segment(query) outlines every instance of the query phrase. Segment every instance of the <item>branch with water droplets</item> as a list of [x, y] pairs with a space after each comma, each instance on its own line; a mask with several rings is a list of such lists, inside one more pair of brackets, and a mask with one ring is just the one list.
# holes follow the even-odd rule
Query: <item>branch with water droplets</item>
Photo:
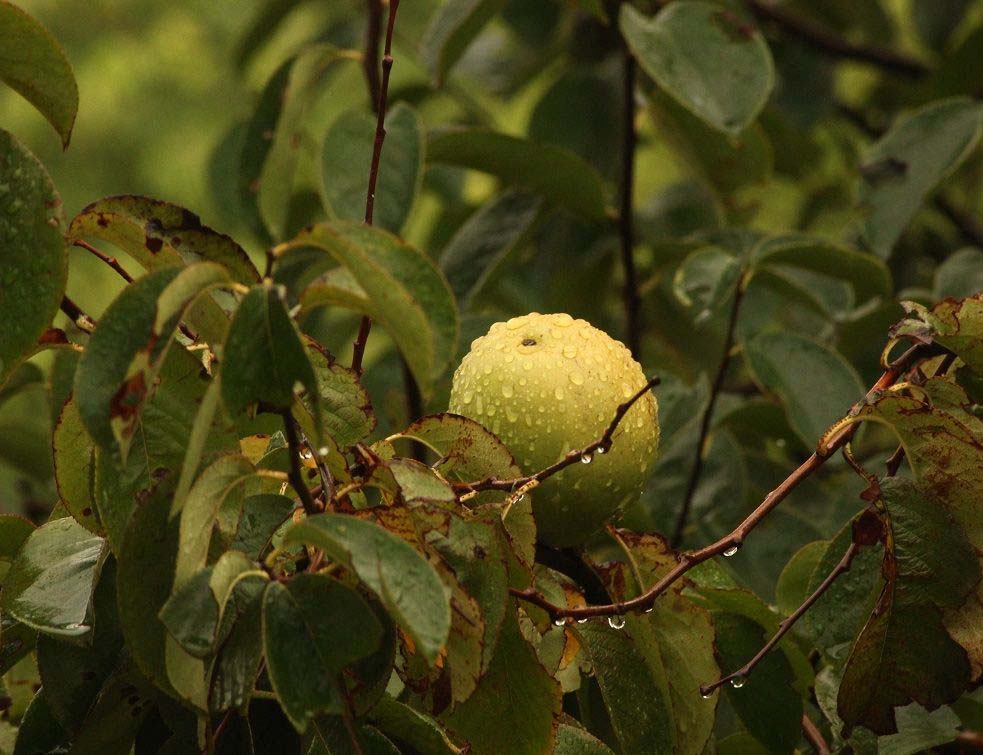
[[595, 454], [603, 454], [610, 450], [614, 434], [624, 417], [634, 404], [660, 383], [660, 378], [655, 376], [646, 381], [645, 385], [617, 408], [613, 418], [604, 432], [597, 440], [582, 448], [570, 451], [555, 463], [534, 474], [516, 478], [504, 479], [489, 477], [473, 482], [456, 482], [451, 485], [456, 490], [465, 492], [465, 496], [488, 490], [501, 490], [518, 492], [519, 489], [538, 484], [577, 462], [589, 463]]
[[700, 689], [702, 696], [709, 697], [713, 691], [729, 683], [736, 688], [743, 686], [751, 672], [777, 645], [792, 627], [829, 588], [840, 575], [849, 570], [860, 547], [855, 541], [848, 548], [836, 566], [831, 570], [812, 594], [794, 611], [779, 624], [779, 628], [767, 643], [743, 666], [710, 684], [702, 685]]
[[[546, 610], [554, 620], [563, 619], [579, 620], [602, 616], [615, 617], [631, 612], [643, 612], [651, 608], [657, 598], [695, 566], [719, 555], [731, 556], [737, 553], [746, 538], [796, 487], [824, 464], [834, 453], [852, 439], [858, 424], [841, 420], [822, 438], [817, 449], [775, 488], [764, 499], [731, 533], [701, 549], [679, 554], [677, 564], [650, 588], [635, 598], [608, 604], [577, 607], [558, 606], [533, 588], [522, 589], [510, 588], [511, 595]], [[920, 344], [910, 348], [890, 365], [862, 399], [853, 406], [847, 416], [854, 416], [865, 406], [898, 380], [914, 363], [934, 354], [933, 347]]]

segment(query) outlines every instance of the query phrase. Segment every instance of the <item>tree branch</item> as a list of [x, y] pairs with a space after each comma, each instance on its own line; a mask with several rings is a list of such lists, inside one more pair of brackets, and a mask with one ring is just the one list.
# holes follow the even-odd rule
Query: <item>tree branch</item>
[[63, 295], [60, 305], [61, 311], [82, 331], [90, 334], [95, 331], [96, 321], [85, 313], [75, 302], [66, 295]]
[[300, 463], [301, 445], [298, 435], [296, 423], [289, 409], [280, 411], [283, 419], [285, 435], [288, 445], [290, 461], [290, 469], [288, 477], [292, 486], [299, 497], [304, 509], [308, 516], [319, 513], [319, 509], [306, 483]]
[[[392, 43], [395, 20], [399, 5], [399, 0], [390, 0], [384, 52], [381, 65], [382, 73], [377, 98], [372, 99], [377, 118], [366, 200], [364, 222], [369, 226], [373, 225], [375, 196], [382, 151], [386, 134], [385, 123], [390, 75], [393, 64]], [[352, 369], [361, 373], [364, 352], [372, 323], [371, 318], [367, 315], [363, 315], [353, 349]], [[378, 50], [378, 33], [375, 38], [367, 41], [365, 66], [375, 69], [377, 56], [373, 54], [370, 61], [367, 54]], [[380, 0], [369, 0], [370, 14], [373, 7]]]
[[489, 490], [497, 490], [514, 491], [520, 488], [540, 483], [571, 465], [578, 462], [589, 462], [594, 454], [604, 454], [611, 449], [613, 435], [623, 418], [634, 404], [660, 382], [660, 378], [654, 377], [647, 381], [645, 385], [618, 407], [612, 420], [599, 439], [580, 449], [572, 450], [558, 461], [534, 474], [510, 479], [501, 479], [494, 477], [489, 477], [473, 482], [456, 482], [451, 484], [454, 489], [474, 493]]
[[794, 611], [779, 624], [779, 628], [767, 643], [746, 663], [742, 667], [710, 684], [700, 686], [701, 695], [708, 696], [715, 690], [728, 683], [741, 686], [756, 666], [781, 640], [797, 621], [829, 588], [840, 575], [850, 569], [853, 560], [860, 547], [857, 543], [851, 543], [841, 559], [823, 580], [813, 593]]
[[814, 749], [818, 755], [828, 755], [831, 751], [820, 730], [812, 720], [807, 713], [803, 713], [802, 728], [806, 739]]
[[366, 0], [368, 16], [363, 61], [363, 66], [367, 84], [371, 106], [375, 108], [379, 100], [380, 88], [381, 88], [378, 64], [380, 46], [381, 42], [383, 7], [382, 0]]
[[[844, 425], [836, 425], [815, 451], [781, 483], [729, 534], [702, 549], [679, 554], [677, 565], [646, 591], [634, 598], [603, 605], [591, 605], [575, 608], [555, 605], [532, 587], [522, 590], [510, 587], [510, 593], [520, 599], [538, 606], [549, 613], [553, 619], [563, 618], [582, 619], [647, 610], [661, 594], [695, 566], [723, 553], [733, 554], [742, 545], [748, 534], [804, 480], [823, 465], [828, 458], [852, 438], [858, 425], [851, 423]], [[891, 385], [915, 362], [931, 354], [932, 348], [920, 344], [910, 348], [889, 366], [864, 397], [852, 407], [849, 416], [857, 413], [870, 401]]]
[[624, 277], [623, 290], [623, 300], [626, 318], [626, 340], [628, 348], [637, 360], [640, 356], [641, 325], [640, 320], [640, 301], [634, 252], [633, 196], [635, 156], [637, 137], [635, 128], [636, 110], [635, 88], [637, 75], [637, 64], [627, 47], [623, 44], [623, 93], [621, 171], [619, 194], [619, 234], [621, 259]]
[[694, 461], [690, 473], [682, 504], [670, 543], [675, 547], [680, 543], [687, 523], [693, 500], [703, 468], [707, 440], [711, 425], [713, 411], [728, 369], [734, 344], [737, 322], [745, 288], [744, 274], [739, 277], [732, 301], [722, 355], [712, 384], [708, 402], [702, 414]]
[[878, 45], [851, 42], [839, 36], [831, 29], [820, 22], [798, 15], [793, 11], [770, 0], [745, 0], [745, 5], [757, 19], [773, 23], [782, 30], [800, 39], [819, 51], [832, 56], [869, 64], [910, 77], [920, 77], [930, 72], [930, 68], [922, 61], [906, 54]]

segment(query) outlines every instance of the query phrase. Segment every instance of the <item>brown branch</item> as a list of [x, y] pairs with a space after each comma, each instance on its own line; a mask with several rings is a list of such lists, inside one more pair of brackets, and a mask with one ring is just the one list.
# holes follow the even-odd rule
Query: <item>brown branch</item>
[[919, 59], [880, 45], [849, 42], [822, 23], [809, 18], [798, 15], [793, 11], [770, 0], [745, 0], [745, 4], [752, 14], [760, 20], [773, 23], [783, 31], [800, 39], [822, 53], [835, 57], [869, 64], [910, 77], [918, 77], [928, 74], [931, 68]]
[[475, 492], [490, 490], [511, 491], [531, 483], [540, 483], [571, 465], [585, 460], [589, 461], [594, 454], [603, 454], [610, 450], [614, 433], [622, 420], [633, 405], [661, 381], [659, 377], [653, 377], [647, 381], [645, 385], [617, 408], [614, 417], [602, 435], [595, 441], [580, 449], [570, 451], [558, 461], [534, 474], [516, 478], [504, 479], [489, 477], [473, 482], [453, 482], [451, 486], [460, 491]]
[[807, 713], [803, 713], [802, 727], [805, 738], [813, 748], [819, 755], [828, 755], [831, 751], [820, 730], [812, 720]]
[[299, 497], [305, 511], [309, 516], [320, 512], [319, 508], [307, 486], [300, 463], [301, 443], [298, 436], [298, 431], [295, 420], [289, 410], [281, 410], [281, 414], [283, 419], [285, 434], [288, 446], [290, 461], [290, 470], [288, 474], [288, 478], [292, 486]]
[[81, 239], [78, 239], [72, 242], [74, 246], [81, 248], [91, 253], [115, 271], [128, 283], [132, 283], [134, 279], [122, 266], [117, 259], [104, 253], [95, 247]]
[[62, 298], [60, 305], [61, 310], [81, 331], [92, 334], [96, 327], [96, 321], [88, 315], [71, 299], [65, 294]]
[[850, 569], [853, 560], [860, 547], [857, 543], [851, 543], [841, 559], [810, 596], [805, 599], [801, 605], [780, 623], [778, 629], [768, 642], [743, 666], [710, 684], [700, 686], [701, 695], [708, 696], [715, 690], [728, 683], [733, 683], [737, 686], [742, 685], [758, 664], [781, 640], [798, 620], [829, 588], [839, 576]]
[[[71, 243], [77, 247], [83, 249], [89, 252], [111, 268], [125, 281], [129, 284], [133, 282], [134, 278], [122, 267], [117, 258], [106, 254], [92, 245], [80, 239], [76, 239]], [[179, 323], [179, 328], [184, 335], [192, 341], [197, 341], [198, 337], [196, 333], [189, 328], [183, 323]]]
[[621, 174], [619, 192], [619, 218], [618, 222], [621, 260], [624, 274], [623, 291], [623, 300], [626, 318], [626, 343], [633, 356], [639, 360], [641, 331], [640, 312], [641, 308], [634, 251], [633, 195], [637, 136], [635, 126], [637, 105], [635, 95], [637, 64], [629, 50], [624, 45], [623, 70], [623, 102], [622, 123]]
[[[381, 65], [382, 72], [378, 95], [373, 101], [377, 117], [366, 199], [364, 221], [369, 226], [373, 225], [375, 196], [382, 151], [386, 134], [385, 123], [390, 75], [393, 64], [392, 43], [395, 20], [399, 5], [399, 0], [390, 0], [384, 52]], [[363, 315], [358, 334], [353, 346], [352, 369], [361, 372], [362, 359], [372, 324], [371, 318], [367, 315]], [[366, 56], [365, 66], [375, 68], [376, 64], [374, 55], [370, 61]], [[367, 49], [377, 50], [378, 46], [376, 42], [371, 42]], [[369, 0], [371, 9], [373, 0]]]
[[[538, 606], [549, 613], [553, 619], [563, 618], [582, 619], [601, 616], [608, 616], [647, 610], [661, 594], [695, 566], [723, 553], [733, 554], [742, 545], [748, 534], [804, 480], [823, 465], [828, 458], [852, 438], [858, 427], [854, 422], [846, 425], [835, 425], [820, 447], [771, 492], [764, 499], [731, 533], [701, 549], [680, 554], [676, 565], [648, 590], [635, 598], [604, 605], [591, 605], [575, 608], [556, 605], [532, 588], [521, 590], [510, 587], [510, 593], [520, 599]], [[889, 366], [864, 397], [851, 408], [850, 415], [855, 414], [884, 390], [893, 384], [914, 362], [931, 354], [933, 349], [924, 345], [917, 345], [910, 348]]]
[[711, 388], [709, 398], [702, 415], [694, 460], [688, 480], [682, 504], [671, 540], [671, 545], [676, 546], [681, 542], [704, 464], [705, 447], [710, 429], [714, 407], [722, 387], [730, 361], [734, 343], [739, 312], [745, 289], [745, 283], [743, 273], [739, 278], [733, 297], [722, 354]]
[[366, 0], [368, 16], [363, 64], [371, 105], [374, 109], [378, 102], [381, 88], [378, 63], [381, 42], [383, 7], [382, 0]]

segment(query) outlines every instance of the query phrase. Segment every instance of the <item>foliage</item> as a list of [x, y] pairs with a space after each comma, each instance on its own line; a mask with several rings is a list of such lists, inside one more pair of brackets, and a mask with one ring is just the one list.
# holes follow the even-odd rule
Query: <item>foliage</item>
[[[658, 753], [834, 751], [912, 753], [979, 733], [983, 658], [983, 247], [979, 219], [983, 109], [971, 59], [981, 44], [983, 17], [969, 3], [682, 0], [638, 2], [481, 0], [276, 3], [260, 7], [227, 57], [242, 76], [221, 83], [253, 104], [246, 115], [232, 112], [207, 167], [216, 227], [172, 201], [114, 192], [67, 218], [56, 183], [26, 142], [0, 124], [0, 657], [3, 689], [2, 752], [187, 752]], [[603, 432], [532, 468], [488, 426], [446, 411], [453, 367], [492, 323], [534, 310], [567, 312], [623, 339], [648, 376], [659, 373], [660, 456], [638, 499], [585, 542], [559, 549], [538, 538], [534, 504], [548, 478], [617, 448], [619, 422], [658, 380], [604, 401]], [[0, 0], [0, 79], [38, 111], [66, 148], [78, 120], [79, 92], [69, 53], [30, 12]], [[92, 261], [121, 279], [91, 314], [76, 303]], [[505, 417], [539, 410], [504, 400]]]

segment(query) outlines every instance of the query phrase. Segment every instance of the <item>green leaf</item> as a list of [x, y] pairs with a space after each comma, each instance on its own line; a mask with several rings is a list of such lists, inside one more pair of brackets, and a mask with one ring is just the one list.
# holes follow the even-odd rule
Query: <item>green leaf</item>
[[891, 292], [891, 278], [889, 270], [882, 260], [851, 248], [822, 238], [798, 234], [788, 234], [767, 239], [756, 246], [752, 253], [752, 262], [758, 267], [788, 266], [806, 270], [846, 281], [853, 287], [859, 304], [875, 296], [888, 297]]
[[[803, 710], [802, 699], [792, 687], [794, 683], [794, 673], [785, 656], [780, 653], [771, 653], [760, 662], [744, 685], [738, 689], [728, 686], [726, 692], [728, 699], [751, 734], [773, 752], [788, 752], [793, 750], [799, 741]], [[717, 652], [724, 673], [740, 667], [769, 639], [759, 623], [740, 615], [724, 612], [714, 612], [717, 637]]]
[[400, 538], [374, 524], [345, 515], [318, 514], [292, 526], [284, 535], [284, 545], [303, 543], [323, 549], [328, 557], [349, 569], [375, 594], [411, 638], [429, 665], [433, 665], [447, 640], [451, 620], [448, 591], [432, 568], [420, 554]]
[[105, 449], [120, 448], [124, 459], [132, 436], [136, 429], [142, 407], [152, 386], [145, 383], [142, 371], [137, 373], [129, 383], [125, 382], [134, 356], [142, 351], [152, 356], [156, 346], [153, 329], [156, 316], [156, 303], [162, 292], [181, 270], [176, 266], [151, 273], [125, 288], [107, 309], [100, 325], [91, 336], [77, 368], [75, 380], [75, 393], [80, 417], [93, 440]]
[[966, 159], [979, 139], [983, 122], [983, 106], [967, 98], [955, 98], [930, 103], [900, 118], [864, 155], [858, 197], [859, 207], [866, 214], [861, 230], [864, 243], [881, 258], [888, 258], [907, 224], [914, 216], [928, 193]]
[[105, 534], [98, 513], [93, 505], [95, 495], [94, 486], [96, 448], [84, 426], [75, 399], [71, 397], [63, 406], [54, 429], [52, 441], [55, 479], [61, 503], [77, 521], [92, 532], [99, 535]]
[[628, 630], [611, 628], [604, 619], [589, 622], [577, 629], [577, 635], [590, 658], [615, 732], [623, 750], [629, 752], [671, 753], [675, 751], [676, 729], [673, 720], [668, 683], [657, 647], [641, 645], [652, 637], [635, 638], [634, 625]]
[[206, 565], [209, 545], [214, 525], [226, 497], [246, 480], [256, 474], [256, 469], [244, 456], [231, 454], [219, 458], [203, 471], [183, 503], [176, 500], [172, 503], [171, 517], [180, 512], [179, 547], [175, 567], [174, 584], [179, 589], [184, 582]]
[[[394, 441], [401, 438], [419, 441], [436, 453], [439, 457], [438, 468], [442, 477], [449, 480], [474, 481], [493, 476], [502, 479], [507, 479], [522, 476], [522, 471], [506, 445], [497, 437], [478, 423], [468, 418], [448, 413], [441, 413], [422, 418], [413, 423], [405, 431], [389, 438]], [[482, 503], [503, 498], [503, 493], [489, 493], [478, 495], [477, 501]]]
[[[142, 411], [151, 396], [181, 320], [194, 301], [211, 289], [231, 282], [225, 268], [213, 263], [198, 263], [184, 269], [172, 267], [150, 273], [124, 289], [104, 314], [96, 331], [90, 339], [76, 372], [76, 386], [80, 415], [91, 436], [105, 448], [113, 449], [118, 445], [122, 458], [126, 458], [132, 438], [138, 427]], [[222, 315], [220, 333], [223, 337], [228, 323]]]
[[276, 291], [265, 285], [256, 285], [244, 296], [237, 309], [224, 347], [224, 361], [221, 375], [223, 400], [228, 410], [235, 415], [250, 405], [261, 402], [283, 410], [289, 409], [294, 401], [296, 384], [302, 386], [312, 402], [316, 405], [318, 396], [317, 385], [311, 363], [297, 331]]
[[878, 743], [878, 755], [914, 755], [953, 741], [958, 735], [961, 724], [959, 717], [949, 707], [941, 707], [931, 713], [921, 706], [914, 704], [898, 708], [895, 713], [899, 733], [879, 738]]
[[6, 568], [14, 559], [25, 541], [36, 529], [34, 524], [22, 516], [10, 514], [0, 514], [0, 566], [2, 573], [6, 574]]
[[104, 550], [105, 540], [93, 535], [70, 517], [51, 521], [30, 534], [11, 566], [4, 581], [0, 607], [25, 624], [53, 636], [78, 637], [89, 632], [91, 628], [90, 600]]
[[[364, 216], [376, 124], [376, 116], [361, 110], [350, 110], [341, 114], [328, 129], [321, 152], [321, 193], [325, 207], [334, 218], [361, 222]], [[385, 122], [386, 134], [380, 161], [374, 207], [374, 225], [398, 234], [410, 213], [422, 182], [425, 144], [422, 119], [410, 105], [400, 102], [387, 112]]]
[[[755, 122], [738, 135], [722, 139], [719, 132], [691, 113], [665, 93], [656, 90], [652, 92], [649, 110], [659, 138], [666, 141], [682, 164], [704, 185], [726, 200], [741, 187], [765, 183], [772, 176], [774, 159], [773, 148], [761, 126]], [[720, 211], [710, 206], [710, 218]], [[706, 203], [703, 194], [698, 199], [701, 206]], [[702, 220], [700, 227], [709, 224]]]
[[362, 385], [356, 372], [337, 363], [332, 356], [313, 341], [307, 341], [307, 352], [313, 368], [320, 398], [319, 407], [321, 422], [325, 432], [342, 448], [348, 448], [365, 439], [376, 426], [377, 422], [368, 393]]
[[340, 304], [370, 315], [386, 329], [405, 357], [423, 394], [430, 395], [436, 378], [442, 374], [456, 354], [456, 346], [459, 328], [456, 303], [446, 281], [429, 257], [385, 232], [358, 223], [320, 224], [280, 247], [279, 251], [306, 246], [322, 249], [340, 263], [350, 275], [340, 297], [338, 288], [331, 284], [314, 284], [301, 296], [305, 309], [326, 304]]
[[20, 723], [14, 749], [12, 755], [35, 755], [39, 753], [47, 753], [55, 750], [67, 739], [67, 734], [62, 728], [55, 717], [47, 698], [46, 692], [42, 689], [35, 694]]
[[78, 108], [78, 89], [72, 69], [61, 47], [53, 36], [31, 16], [5, 0], [0, 5], [0, 37], [5, 41], [0, 55], [0, 79], [34, 105], [51, 124], [61, 138], [63, 147], [68, 147]]
[[[144, 409], [135, 433], [139, 453], [130, 453], [124, 463], [114, 453], [102, 452], [97, 454], [95, 481], [95, 501], [101, 522], [114, 552], [118, 551], [126, 524], [136, 504], [154, 488], [158, 479], [168, 471], [178, 469], [183, 461], [195, 420], [199, 402], [203, 400], [210, 383], [204, 380], [202, 363], [191, 353], [182, 348], [169, 350], [160, 372], [160, 384]], [[226, 451], [237, 439], [221, 417], [209, 429], [205, 450], [209, 459], [216, 451]]]
[[121, 195], [101, 199], [85, 207], [72, 221], [68, 233], [70, 239], [92, 237], [112, 243], [149, 271], [157, 268], [197, 262], [214, 262], [228, 269], [235, 281], [247, 285], [257, 282], [260, 276], [245, 250], [231, 238], [204, 225], [196, 214], [180, 206], [164, 201], [136, 195]]
[[299, 732], [303, 732], [313, 717], [320, 713], [343, 713], [345, 705], [338, 687], [342, 669], [373, 652], [381, 639], [382, 630], [372, 610], [354, 590], [328, 577], [302, 574], [285, 584], [273, 583], [266, 590], [263, 601], [263, 631], [266, 656], [270, 678], [284, 711]]
[[970, 682], [970, 667], [966, 652], [948, 633], [943, 624], [943, 612], [961, 607], [980, 580], [980, 569], [973, 546], [946, 509], [925, 487], [901, 478], [887, 478], [879, 483], [889, 515], [891, 532], [884, 571], [886, 583], [876, 608], [855, 643], [845, 666], [838, 698], [838, 713], [848, 728], [861, 724], [879, 734], [893, 733], [897, 728], [894, 708], [915, 701], [931, 709], [956, 699]]
[[[673, 588], [659, 599], [651, 611], [644, 616], [624, 616], [627, 646], [615, 650], [608, 667], [599, 668], [606, 661], [593, 656], [595, 673], [616, 731], [626, 751], [632, 751], [627, 741], [650, 741], [663, 725], [660, 713], [653, 705], [652, 717], [636, 718], [628, 689], [633, 672], [623, 668], [633, 656], [639, 665], [638, 673], [642, 684], [655, 690], [657, 703], [668, 713], [671, 730], [665, 735], [665, 745], [675, 752], [686, 755], [700, 755], [713, 730], [716, 695], [704, 700], [698, 691], [701, 685], [718, 677], [719, 669], [714, 659], [714, 629], [709, 612], [683, 595], [680, 588]], [[615, 600], [630, 599], [660, 579], [677, 563], [675, 555], [664, 539], [657, 535], [639, 535], [627, 530], [618, 530], [624, 549], [631, 552], [634, 568], [621, 561], [607, 563], [594, 569], [603, 576], [608, 591]], [[602, 640], [612, 649], [621, 644], [620, 630], [613, 629], [607, 621], [601, 619], [590, 624], [611, 630], [615, 635]], [[635, 578], [636, 568], [642, 584]]]
[[210, 694], [209, 705], [212, 710], [222, 710], [230, 708], [240, 708], [248, 702], [257, 678], [263, 651], [263, 639], [261, 622], [263, 597], [269, 579], [265, 574], [254, 572], [243, 573], [231, 587], [221, 615], [220, 637], [224, 637], [210, 671]]
[[745, 357], [756, 383], [770, 393], [778, 397], [785, 409], [791, 425], [807, 447], [813, 447], [829, 426], [835, 421], [856, 401], [864, 396], [863, 386], [855, 370], [836, 352], [805, 337], [785, 332], [770, 332], [759, 335], [745, 345]]
[[447, 73], [461, 56], [473, 40], [485, 26], [504, 6], [504, 0], [448, 0], [436, 8], [420, 43], [420, 54], [425, 68], [437, 86], [442, 86]]
[[168, 678], [165, 657], [165, 649], [168, 633], [158, 614], [171, 593], [178, 543], [178, 519], [169, 518], [172, 486], [165, 480], [150, 492], [140, 506], [135, 508], [123, 535], [118, 554], [117, 597], [120, 624], [127, 647], [137, 666], [144, 675], [169, 695], [176, 695]]
[[698, 323], [708, 319], [714, 311], [721, 309], [730, 301], [734, 288], [738, 283], [742, 269], [740, 261], [733, 255], [718, 247], [711, 246], [700, 248], [689, 254], [677, 268], [673, 277], [672, 290], [676, 298], [683, 306], [691, 309], [695, 318]]
[[145, 717], [155, 704], [153, 688], [130, 663], [124, 663], [109, 679], [101, 691], [98, 698], [73, 739], [71, 752], [80, 755], [127, 755], [132, 751], [134, 743]]
[[289, 497], [272, 494], [260, 494], [246, 497], [242, 502], [241, 510], [235, 533], [235, 537], [231, 547], [246, 554], [251, 558], [259, 559], [270, 544], [276, 531], [289, 519], [297, 504]]
[[894, 338], [907, 337], [923, 343], [936, 342], [954, 352], [975, 372], [983, 374], [983, 293], [978, 293], [963, 300], [945, 299], [929, 309], [914, 302], [901, 302], [909, 316], [890, 330]]
[[[68, 260], [61, 232], [64, 222], [61, 200], [45, 168], [29, 150], [6, 131], [0, 128], [0, 217], [4, 218], [0, 226], [0, 320], [5, 323], [4, 335], [0, 343], [0, 386], [4, 383], [22, 361], [36, 351], [38, 342], [58, 311], [67, 280]], [[0, 29], [7, 14], [22, 14], [3, 2], [0, 6]], [[0, 70], [8, 50], [6, 33], [0, 32], [5, 41], [4, 50], [0, 54]]]
[[468, 699], [441, 717], [449, 730], [471, 745], [471, 752], [477, 755], [495, 755], [506, 752], [518, 755], [532, 755], [551, 751], [555, 738], [556, 718], [561, 710], [561, 691], [559, 685], [541, 664], [534, 649], [524, 638], [520, 630], [513, 606], [508, 606], [497, 645], [488, 669], [475, 691]]
[[726, 9], [708, 2], [693, 2], [686, 0], [664, 8], [651, 20], [630, 6], [622, 6], [619, 22], [622, 35], [641, 66], [664, 90], [686, 108], [716, 129], [735, 136], [750, 125], [767, 100], [774, 83], [774, 67], [769, 50], [761, 34], [753, 27]]
[[81, 646], [42, 635], [38, 637], [37, 652], [38, 669], [48, 703], [61, 725], [68, 731], [77, 731], [106, 681], [119, 664], [122, 642], [116, 607], [116, 563], [110, 558], [102, 569], [93, 597], [93, 629], [91, 645]]
[[386, 734], [402, 743], [406, 743], [419, 752], [437, 755], [455, 755], [462, 752], [451, 740], [438, 722], [427, 714], [396, 700], [387, 694], [383, 696], [379, 702], [369, 713], [368, 720]]
[[441, 252], [440, 265], [462, 309], [466, 309], [512, 252], [527, 242], [532, 231], [541, 215], [541, 201], [534, 195], [514, 190], [506, 190], [494, 196], [470, 216], [460, 227]]
[[566, 208], [574, 214], [596, 222], [604, 222], [607, 217], [603, 182], [597, 171], [577, 155], [554, 145], [536, 142], [484, 129], [456, 129], [439, 132], [431, 138], [428, 147], [428, 160], [489, 173], [507, 183], [524, 188]]
[[319, 83], [336, 62], [356, 59], [350, 51], [339, 50], [327, 43], [306, 47], [288, 66], [288, 75], [281, 88], [277, 86], [276, 117], [272, 137], [263, 135], [268, 144], [262, 158], [262, 168], [259, 174], [257, 202], [260, 216], [273, 238], [282, 239], [286, 234], [293, 193], [295, 174], [306, 135], [303, 126], [303, 121], [317, 94]]
[[[884, 552], [878, 547], [866, 547], [857, 552], [849, 571], [841, 575], [810, 608], [798, 625], [806, 637], [834, 663], [840, 663], [873, 609], [882, 585], [879, 566]], [[848, 522], [827, 545], [808, 576], [804, 593], [800, 600], [813, 593], [841, 559], [853, 540], [852, 523]]]
[[558, 755], [612, 755], [613, 751], [609, 747], [580, 727], [565, 723], [561, 723], [558, 728], [554, 753]]
[[933, 292], [936, 299], [944, 299], [948, 297], [956, 299], [967, 298], [983, 290], [983, 250], [972, 247], [967, 247], [950, 254], [935, 270]]

